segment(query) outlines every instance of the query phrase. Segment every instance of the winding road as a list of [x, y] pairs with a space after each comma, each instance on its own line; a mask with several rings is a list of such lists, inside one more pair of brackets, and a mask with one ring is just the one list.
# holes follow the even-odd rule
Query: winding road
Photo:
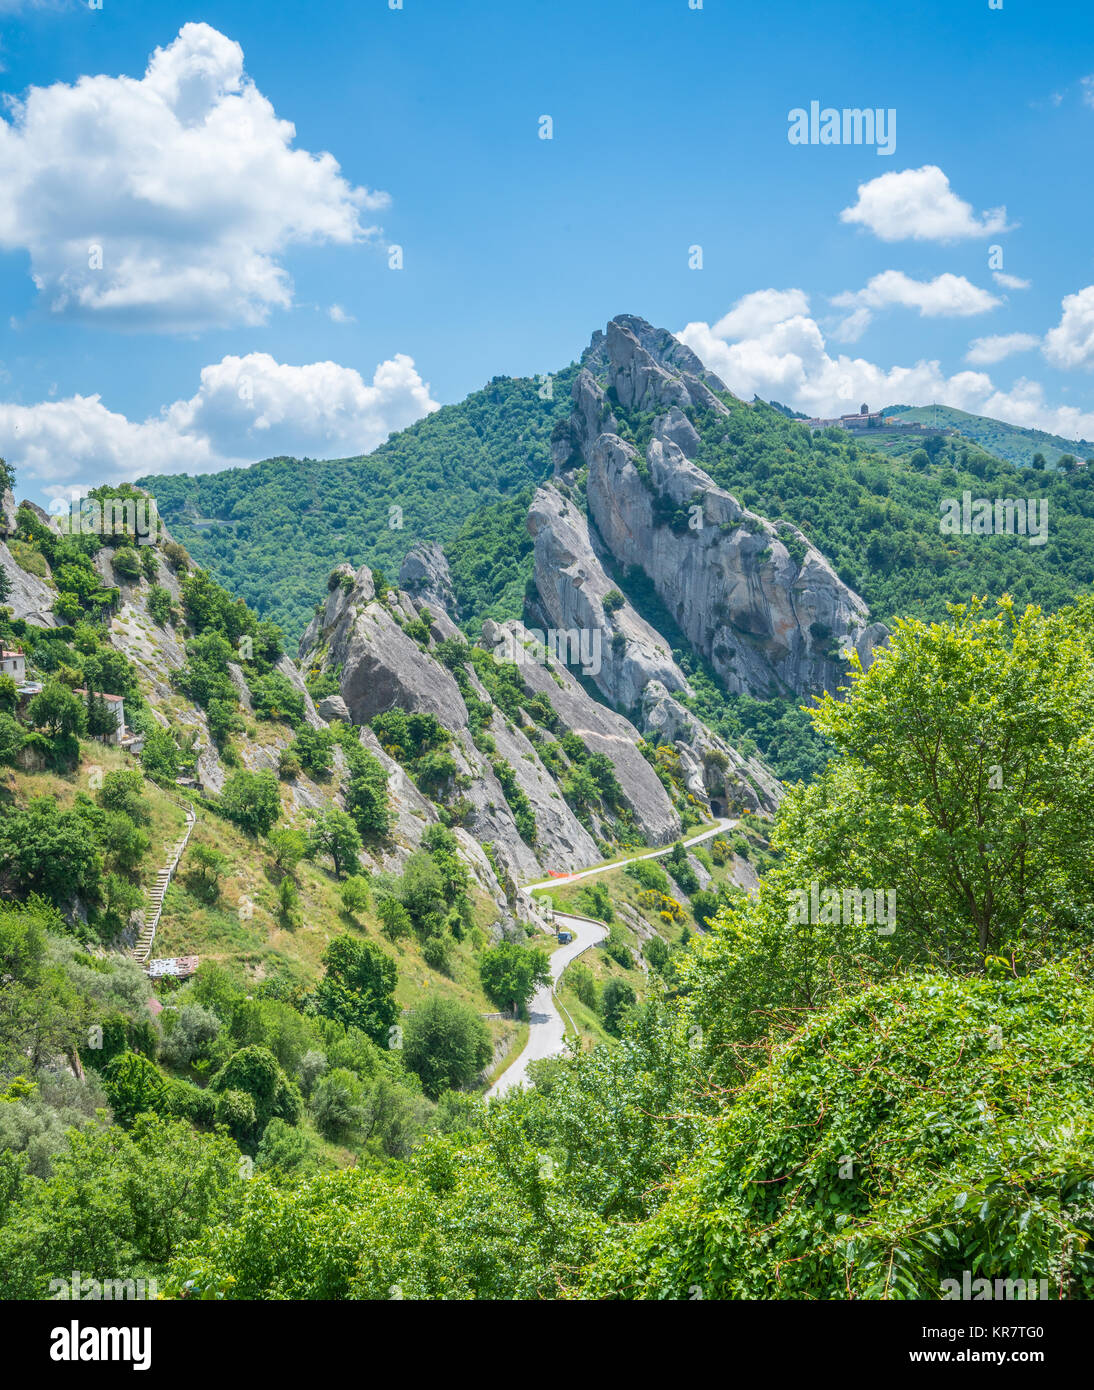
[[[554, 991], [564, 970], [575, 958], [607, 936], [609, 931], [606, 924], [587, 917], [555, 911], [554, 925], [573, 932], [573, 941], [558, 948], [550, 957], [551, 983], [540, 987], [529, 1006], [529, 1036], [524, 1049], [487, 1092], [487, 1099], [503, 1095], [511, 1088], [527, 1085], [527, 1070], [529, 1063], [562, 1053], [566, 1029], [554, 999]], [[672, 844], [659, 849], [557, 878], [523, 886], [520, 890], [530, 897], [535, 890], [560, 886], [642, 860], [663, 857], [671, 852]], [[684, 842], [688, 849], [736, 826], [737, 820], [721, 818], [715, 826]]]

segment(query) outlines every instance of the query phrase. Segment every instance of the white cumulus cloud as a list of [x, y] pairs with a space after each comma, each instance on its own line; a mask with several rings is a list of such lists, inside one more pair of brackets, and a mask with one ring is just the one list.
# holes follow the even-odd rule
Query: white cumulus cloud
[[915, 280], [900, 271], [889, 270], [873, 276], [863, 289], [834, 296], [831, 302], [838, 307], [851, 309], [853, 313], [836, 334], [840, 341], [855, 341], [869, 324], [872, 311], [894, 306], [917, 309], [922, 317], [962, 317], [985, 313], [1002, 302], [989, 292], [974, 285], [965, 277], [946, 272], [928, 281]]
[[928, 165], [921, 168], [887, 173], [858, 186], [857, 202], [840, 213], [841, 222], [864, 226], [882, 240], [889, 242], [911, 239], [945, 242], [996, 234], [1008, 230], [1005, 207], [989, 210], [978, 217], [971, 206], [952, 191], [948, 178], [938, 166]]
[[745, 294], [714, 326], [712, 330], [717, 337], [732, 338], [752, 336], [793, 316], [807, 314], [809, 310], [809, 298], [801, 289], [782, 290], [768, 289]]
[[[712, 326], [705, 322], [690, 322], [678, 335], [739, 397], [773, 399], [814, 416], [828, 417], [856, 410], [864, 400], [874, 409], [894, 404], [923, 405], [938, 403], [1078, 439], [1094, 439], [1094, 413], [1049, 403], [1041, 384], [1024, 378], [1006, 392], [998, 389], [987, 372], [968, 370], [946, 375], [937, 360], [920, 360], [911, 365], [883, 366], [860, 357], [830, 351], [820, 325], [805, 313], [792, 313], [781, 321], [764, 324], [757, 332], [735, 336], [717, 332], [720, 325], [732, 320], [733, 311]], [[763, 291], [770, 303], [779, 291]]]
[[1063, 368], [1094, 367], [1094, 284], [1065, 297], [1062, 302], [1062, 315], [1060, 323], [1046, 334], [1044, 351], [1046, 357], [1052, 364]]
[[134, 327], [179, 331], [264, 322], [272, 309], [290, 306], [293, 287], [279, 258], [292, 243], [353, 243], [375, 234], [361, 214], [387, 205], [389, 196], [349, 184], [332, 155], [293, 148], [295, 132], [244, 73], [242, 47], [205, 23], [186, 23], [170, 45], [155, 50], [142, 79], [98, 75], [31, 89], [0, 123], [0, 249], [28, 251], [35, 283], [51, 311]]
[[1029, 280], [1001, 271], [993, 271], [993, 277], [997, 284], [1006, 289], [1017, 290], [1024, 290], [1030, 288], [1031, 284]]
[[989, 365], [1001, 361], [1010, 356], [1040, 346], [1041, 340], [1038, 336], [1026, 333], [1018, 332], [1010, 334], [980, 337], [972, 341], [964, 359], [972, 365]]
[[296, 366], [282, 364], [263, 352], [229, 357], [202, 369], [197, 393], [165, 408], [159, 415], [138, 422], [108, 408], [97, 394], [27, 405], [0, 403], [0, 453], [16, 468], [22, 492], [33, 479], [49, 495], [158, 472], [206, 472], [275, 455], [334, 457], [367, 453], [394, 432], [438, 408], [409, 355], [398, 354], [380, 364], [368, 384], [356, 370], [329, 361]]

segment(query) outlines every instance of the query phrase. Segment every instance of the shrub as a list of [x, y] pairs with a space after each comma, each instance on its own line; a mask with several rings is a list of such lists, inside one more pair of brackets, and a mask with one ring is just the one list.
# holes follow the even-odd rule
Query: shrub
[[668, 876], [657, 862], [652, 859], [640, 859], [626, 866], [624, 872], [648, 890], [653, 890], [666, 894], [670, 891], [670, 881]]
[[636, 995], [634, 989], [626, 982], [612, 979], [605, 984], [602, 997], [602, 1016], [605, 1028], [611, 1033], [619, 1036], [627, 1016], [636, 1003]]
[[456, 1089], [471, 1085], [493, 1056], [493, 1048], [489, 1031], [474, 1010], [459, 1001], [431, 993], [409, 1016], [404, 1029], [403, 1054], [406, 1065], [421, 1078], [424, 1094], [435, 1100], [447, 1089]]

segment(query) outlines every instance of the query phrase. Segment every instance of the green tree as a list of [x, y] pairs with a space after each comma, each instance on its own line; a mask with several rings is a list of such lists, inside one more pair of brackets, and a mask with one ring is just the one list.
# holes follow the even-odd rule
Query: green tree
[[500, 1008], [524, 1011], [538, 988], [551, 980], [549, 961], [546, 952], [539, 948], [530, 948], [504, 941], [482, 952], [480, 959], [480, 977], [485, 993]]
[[87, 720], [86, 708], [83, 700], [57, 681], [52, 680], [45, 683], [43, 690], [30, 701], [27, 717], [32, 726], [43, 730], [50, 738], [67, 737], [77, 737], [85, 731]]
[[133, 770], [113, 770], [106, 773], [97, 796], [98, 803], [104, 810], [125, 815], [138, 824], [146, 824], [150, 817], [149, 803], [143, 796], [143, 779], [140, 772]]
[[828, 884], [895, 889], [901, 950], [925, 958], [976, 966], [991, 954], [1055, 952], [1049, 938], [1063, 941], [1090, 924], [1094, 887], [1094, 822], [1088, 812], [1094, 792], [1094, 741], [1088, 720], [1094, 686], [1090, 601], [1049, 618], [1032, 606], [1020, 613], [1004, 598], [992, 615], [980, 601], [955, 607], [946, 625], [902, 620], [868, 672], [855, 674], [851, 698], [841, 702], [826, 694], [813, 718], [833, 744], [838, 756], [831, 773], [792, 800], [783, 836], [802, 830], [800, 869]]
[[330, 941], [323, 954], [324, 975], [315, 990], [316, 1008], [324, 1016], [359, 1029], [376, 1042], [386, 1042], [388, 1031], [399, 1015], [394, 996], [397, 974], [395, 963], [377, 945], [343, 934]]
[[220, 894], [220, 879], [230, 863], [228, 856], [218, 850], [212, 845], [202, 841], [197, 841], [188, 847], [189, 870], [187, 877], [188, 884], [198, 897], [209, 903], [216, 902]]
[[174, 739], [168, 730], [155, 726], [146, 734], [141, 753], [141, 765], [146, 775], [160, 781], [174, 781], [179, 772], [179, 751]]
[[255, 773], [238, 768], [227, 779], [221, 797], [221, 804], [226, 814], [244, 829], [255, 835], [268, 835], [282, 812], [277, 777], [268, 769]]
[[346, 791], [346, 806], [362, 836], [381, 838], [387, 835], [393, 823], [393, 814], [390, 807], [387, 790], [387, 773], [379, 759], [352, 744], [355, 750], [351, 766], [354, 770]]
[[161, 627], [166, 627], [171, 620], [174, 610], [172, 598], [169, 590], [158, 584], [152, 584], [147, 595], [147, 608], [154, 623]]
[[297, 1124], [300, 1118], [302, 1103], [297, 1089], [286, 1077], [273, 1054], [263, 1046], [248, 1046], [235, 1053], [210, 1081], [209, 1089], [215, 1093], [242, 1092], [251, 1099], [254, 1109], [254, 1121], [238, 1137], [246, 1144], [257, 1144], [270, 1119], [277, 1117], [290, 1124]]
[[358, 862], [358, 856], [362, 847], [361, 837], [351, 816], [343, 811], [333, 809], [323, 813], [314, 821], [309, 834], [309, 855], [313, 857], [327, 855], [332, 860], [335, 876], [339, 877]]
[[409, 914], [399, 899], [391, 893], [378, 893], [376, 899], [376, 910], [381, 922], [383, 932], [390, 940], [394, 941], [410, 935], [413, 930], [413, 924]]
[[334, 1142], [345, 1143], [357, 1137], [365, 1122], [365, 1089], [355, 1073], [343, 1068], [337, 1068], [326, 1073], [315, 1085], [310, 1104], [316, 1127], [325, 1138]]
[[457, 1000], [434, 993], [428, 995], [411, 1013], [404, 1028], [403, 1054], [406, 1065], [420, 1077], [425, 1094], [435, 1101], [445, 1089], [457, 1089], [471, 1085], [493, 1056], [493, 1047], [489, 1032], [482, 1020], [471, 1008]]
[[619, 1035], [627, 1016], [636, 1003], [636, 995], [634, 989], [624, 981], [612, 978], [605, 983], [602, 994], [601, 1012], [605, 1028], [611, 1033]]
[[340, 894], [343, 910], [352, 915], [357, 915], [363, 912], [369, 904], [370, 896], [367, 879], [359, 875], [352, 875], [342, 883]]
[[0, 712], [0, 767], [13, 765], [24, 741], [23, 732], [14, 718], [8, 713]]
[[25, 809], [6, 810], [0, 821], [0, 871], [20, 894], [42, 893], [59, 906], [69, 906], [74, 896], [88, 903], [97, 902], [103, 869], [102, 854], [91, 821], [81, 807], [63, 811], [52, 798], [43, 796], [33, 799]]
[[116, 1119], [121, 1125], [130, 1126], [139, 1114], [146, 1112], [166, 1113], [168, 1108], [168, 1088], [166, 1080], [154, 1063], [140, 1053], [125, 1051], [113, 1058], [102, 1071], [102, 1079]]
[[112, 559], [114, 573], [128, 583], [132, 583], [138, 580], [141, 576], [142, 571], [139, 557], [135, 549], [130, 546], [122, 546], [116, 550]]
[[303, 832], [290, 827], [278, 827], [270, 832], [268, 839], [268, 848], [275, 863], [282, 872], [292, 873], [307, 850], [307, 839]]

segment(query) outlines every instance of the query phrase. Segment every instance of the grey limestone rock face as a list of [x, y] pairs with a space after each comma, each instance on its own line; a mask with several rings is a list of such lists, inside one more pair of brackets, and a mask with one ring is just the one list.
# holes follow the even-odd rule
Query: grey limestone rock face
[[595, 390], [644, 411], [659, 411], [645, 455], [610, 429], [584, 440], [589, 514], [606, 548], [621, 566], [639, 566], [652, 581], [662, 602], [694, 648], [709, 661], [729, 691], [764, 697], [838, 689], [846, 671], [841, 652], [855, 647], [866, 665], [887, 631], [869, 621], [869, 609], [795, 526], [772, 523], [745, 508], [692, 461], [700, 438], [683, 411], [694, 405], [728, 409], [712, 392], [725, 388], [672, 336], [630, 318], [613, 322], [587, 355], [600, 366], [606, 382], [602, 386], [589, 371], [574, 413], [587, 420], [596, 417]]
[[689, 691], [687, 680], [674, 661], [667, 641], [625, 601], [618, 605], [620, 594], [594, 550], [585, 515], [550, 484], [536, 491], [526, 524], [534, 539], [534, 575], [541, 608], [549, 628], [558, 633], [579, 633], [578, 650], [593, 658], [582, 667], [614, 706], [628, 710], [635, 708], [648, 681], [659, 680], [672, 690]]
[[566, 730], [574, 731], [593, 753], [604, 753], [612, 762], [625, 799], [647, 839], [654, 844], [668, 843], [680, 832], [680, 819], [664, 786], [637, 747], [643, 736], [629, 720], [592, 698], [564, 666], [553, 662], [549, 666], [534, 658], [527, 646], [535, 646], [528, 629], [515, 620], [502, 624], [484, 622], [482, 642], [501, 659], [513, 660], [514, 654], [524, 651], [527, 657], [517, 662], [524, 686], [530, 693], [546, 695]]
[[347, 723], [352, 722], [349, 710], [343, 698], [339, 695], [331, 695], [323, 698], [318, 704], [317, 711], [321, 719], [328, 723], [336, 721]]
[[354, 723], [365, 724], [375, 715], [392, 708], [434, 714], [446, 727], [454, 730], [467, 724], [467, 712], [454, 679], [445, 668], [422, 652], [376, 595], [370, 569], [364, 565], [355, 573], [346, 565], [334, 571], [337, 581], [330, 590], [324, 608], [313, 619], [301, 641], [301, 656], [306, 662], [321, 659], [324, 666], [342, 668], [340, 693]]
[[51, 610], [57, 595], [46, 581], [23, 570], [19, 565], [4, 542], [0, 540], [0, 564], [6, 572], [10, 583], [11, 591], [3, 605], [12, 609], [13, 618], [21, 618], [38, 627], [53, 627], [57, 625]]
[[783, 795], [782, 783], [757, 759], [745, 757], [677, 701], [664, 687], [652, 681], [644, 693], [642, 712], [643, 727], [647, 734], [675, 747], [687, 772], [689, 791], [723, 812], [738, 805], [750, 811], [774, 812]]
[[12, 535], [16, 528], [16, 514], [17, 508], [13, 492], [10, 488], [0, 491], [0, 536]]
[[[469, 808], [462, 826], [477, 843], [492, 842], [496, 856], [516, 882], [540, 876], [548, 869], [564, 871], [594, 863], [601, 857], [597, 845], [559, 793], [557, 785], [523, 732], [495, 709], [487, 729], [497, 752], [488, 756], [475, 745], [468, 724], [467, 708], [451, 671], [405, 632], [388, 609], [375, 595], [370, 572], [363, 569], [355, 575], [348, 567], [338, 570], [323, 611], [314, 619], [302, 644], [302, 660], [329, 669], [341, 668], [341, 694], [319, 708], [345, 714], [352, 723], [365, 724], [376, 714], [392, 708], [433, 714], [454, 737], [450, 748]], [[534, 844], [527, 843], [518, 829], [515, 815], [492, 765], [492, 758], [503, 759], [534, 812], [536, 831]], [[389, 775], [389, 791], [401, 816], [402, 783], [412, 787], [402, 769]], [[401, 590], [390, 602], [410, 620], [419, 616], [415, 599]], [[487, 692], [472, 678], [477, 698], [488, 699]], [[376, 743], [373, 734], [365, 730], [361, 742]], [[413, 800], [429, 804], [414, 788]]]
[[457, 614], [456, 598], [447, 560], [441, 547], [434, 542], [419, 542], [408, 551], [402, 563], [399, 574], [399, 587], [430, 609], [431, 614], [444, 614], [453, 620]]

